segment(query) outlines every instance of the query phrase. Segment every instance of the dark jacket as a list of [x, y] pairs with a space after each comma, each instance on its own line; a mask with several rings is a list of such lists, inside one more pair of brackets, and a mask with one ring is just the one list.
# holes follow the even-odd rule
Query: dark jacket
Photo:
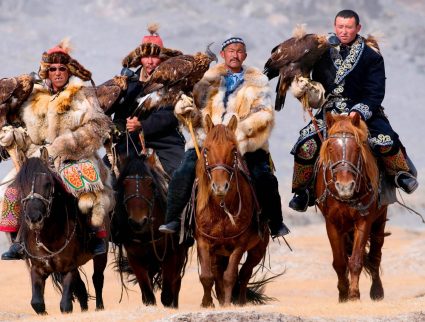
[[[312, 77], [315, 81], [319, 81], [324, 87], [327, 95], [331, 94], [331, 98], [326, 105], [326, 109], [336, 109], [335, 112], [340, 113], [354, 110], [360, 113], [364, 120], [368, 120], [375, 114], [381, 112], [381, 106], [385, 93], [385, 70], [383, 57], [366, 44], [363, 38], [359, 36], [351, 46], [342, 46], [339, 52], [334, 47], [327, 51], [316, 64], [313, 71]], [[338, 66], [340, 73], [337, 78], [337, 70]], [[350, 55], [350, 60], [345, 60], [348, 55]]]

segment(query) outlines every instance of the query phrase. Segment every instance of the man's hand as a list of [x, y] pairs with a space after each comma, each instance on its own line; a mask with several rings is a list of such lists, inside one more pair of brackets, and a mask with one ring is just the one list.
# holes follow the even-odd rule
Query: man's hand
[[175, 114], [183, 117], [186, 115], [191, 113], [194, 109], [193, 99], [190, 97], [184, 94], [183, 93], [175, 106]]
[[137, 117], [129, 117], [128, 119], [127, 117], [126, 127], [129, 132], [133, 132], [141, 129], [142, 127], [141, 123], [140, 122]]

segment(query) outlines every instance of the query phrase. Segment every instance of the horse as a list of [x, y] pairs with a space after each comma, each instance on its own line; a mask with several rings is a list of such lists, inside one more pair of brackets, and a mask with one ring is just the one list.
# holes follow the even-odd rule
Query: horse
[[[158, 230], [159, 226], [165, 222], [166, 200], [168, 185], [164, 175], [153, 164], [154, 155], [148, 158], [144, 155], [137, 157], [129, 157], [119, 166], [120, 174], [115, 185], [115, 189], [117, 193], [117, 201], [111, 223], [112, 240], [114, 244], [118, 245], [117, 265], [120, 272], [126, 272], [135, 275], [142, 294], [142, 302], [146, 305], [157, 305], [154, 293], [156, 287], [162, 288], [161, 301], [165, 307], [178, 308], [179, 294], [186, 264], [189, 245], [185, 243], [179, 244], [178, 237], [161, 234]], [[127, 264], [121, 247], [124, 247], [128, 260]]]
[[[379, 172], [377, 162], [369, 147], [367, 139], [368, 133], [366, 124], [360, 118], [358, 114], [353, 117], [342, 115], [332, 116], [329, 112], [326, 118], [329, 135], [322, 145], [317, 166], [315, 190], [318, 197], [316, 201], [325, 219], [328, 238], [332, 249], [333, 257], [333, 267], [338, 277], [339, 302], [360, 300], [359, 281], [360, 274], [363, 268], [371, 276], [372, 282], [370, 290], [370, 299], [375, 300], [380, 300], [384, 298], [384, 291], [380, 275], [380, 268], [387, 216], [387, 206], [380, 206], [378, 200]], [[367, 243], [370, 247], [367, 252]]]
[[59, 176], [50, 169], [47, 151], [44, 147], [39, 158], [28, 158], [22, 165], [13, 184], [22, 195], [21, 204], [22, 210], [20, 234], [30, 271], [32, 287], [31, 305], [37, 314], [46, 315], [44, 296], [45, 280], [52, 274], [53, 281], [62, 293], [60, 304], [61, 313], [72, 313], [74, 296], [78, 299], [82, 311], [86, 311], [88, 307], [88, 295], [86, 287], [80, 276], [79, 267], [93, 258], [94, 272], [92, 278], [96, 295], [96, 310], [104, 310], [102, 294], [104, 279], [103, 273], [107, 262], [107, 253], [94, 257], [88, 248], [90, 240], [87, 215], [82, 214], [78, 208], [77, 199], [67, 192]]
[[[204, 291], [201, 307], [214, 307], [211, 293], [214, 282], [217, 298], [221, 306], [229, 306], [232, 302], [232, 291], [238, 289], [236, 304], [245, 305], [247, 301], [247, 285], [252, 276], [253, 268], [264, 258], [269, 240], [269, 232], [266, 225], [258, 223], [256, 199], [247, 171], [241, 169], [246, 167], [238, 150], [235, 132], [237, 125], [237, 120], [234, 115], [227, 126], [222, 124], [214, 125], [208, 115], [205, 120], [206, 126], [206, 136], [200, 158], [198, 159], [196, 167], [197, 192], [195, 210], [195, 237], [197, 244], [198, 259], [200, 264], [200, 279]], [[238, 268], [242, 257], [247, 251], [247, 257], [238, 273]]]

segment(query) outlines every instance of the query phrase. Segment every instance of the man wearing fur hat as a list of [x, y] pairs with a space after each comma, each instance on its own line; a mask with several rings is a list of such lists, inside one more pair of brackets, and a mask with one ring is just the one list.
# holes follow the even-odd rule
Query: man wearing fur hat
[[[273, 173], [268, 150], [268, 141], [274, 122], [274, 115], [267, 78], [258, 69], [242, 65], [247, 56], [244, 40], [238, 37], [232, 37], [223, 42], [220, 54], [224, 62], [209, 69], [194, 87], [194, 97], [205, 97], [197, 101], [197, 109], [185, 96], [176, 105], [175, 113], [180, 117], [184, 118], [190, 115], [196, 119], [204, 119], [208, 114], [215, 124], [227, 124], [234, 114], [238, 120], [236, 132], [240, 153], [244, 156], [252, 177], [261, 209], [263, 219], [268, 220], [272, 237], [284, 236], [289, 233], [289, 229], [283, 224], [281, 204], [277, 180]], [[193, 183], [195, 178], [195, 166], [197, 158], [194, 148], [194, 142], [190, 141], [186, 146], [187, 150], [182, 163], [174, 174], [169, 186], [167, 206], [167, 224], [160, 226], [159, 230], [165, 233], [173, 233], [177, 231], [180, 225], [179, 218], [186, 204], [189, 200]], [[195, 131], [200, 146], [206, 135], [200, 121]]]
[[[92, 252], [96, 255], [106, 252], [105, 240], [106, 232], [102, 227], [104, 218], [113, 208], [113, 194], [111, 189], [109, 172], [97, 154], [97, 150], [101, 148], [110, 131], [110, 122], [109, 117], [105, 115], [99, 105], [93, 88], [84, 87], [83, 81], [91, 80], [91, 73], [69, 55], [69, 44], [65, 40], [57, 46], [43, 53], [39, 72], [39, 76], [44, 80], [44, 84], [35, 84], [32, 93], [20, 109], [20, 116], [25, 126], [28, 137], [29, 146], [25, 148], [27, 156], [39, 156], [40, 147], [45, 146], [54, 165], [55, 169], [60, 175], [67, 189], [78, 198], [78, 205], [82, 212], [91, 215], [90, 221], [96, 236]], [[2, 254], [2, 259], [20, 259], [23, 254], [22, 247], [18, 242], [14, 242], [8, 252]], [[80, 186], [77, 181], [85, 183]], [[95, 172], [96, 177], [90, 176]]]
[[[159, 158], [162, 167], [170, 177], [179, 164], [184, 153], [184, 138], [179, 129], [179, 123], [174, 113], [174, 105], [166, 106], [160, 105], [148, 106], [149, 97], [155, 96], [155, 92], [145, 95], [143, 89], [144, 83], [148, 81], [156, 67], [160, 65], [165, 55], [169, 54], [176, 55], [181, 53], [164, 47], [162, 39], [157, 33], [158, 25], [152, 23], [148, 28], [150, 35], [144, 36], [140, 45], [123, 59], [123, 73], [129, 73], [128, 87], [122, 98], [111, 109], [111, 114], [115, 113], [113, 121], [120, 134], [116, 147], [117, 155], [124, 155], [128, 153], [133, 156], [140, 152], [142, 148], [140, 139], [144, 140], [146, 148], [152, 148]], [[138, 68], [134, 74], [127, 68]], [[128, 131], [129, 139], [124, 134]], [[128, 139], [130, 144], [128, 149]]]
[[[385, 93], [385, 75], [384, 62], [376, 42], [364, 38], [358, 34], [361, 28], [359, 17], [356, 12], [349, 10], [342, 10], [336, 16], [334, 22], [335, 33], [341, 43], [340, 49], [330, 48], [319, 60], [314, 67], [312, 76], [314, 80], [319, 82], [323, 85], [327, 99], [323, 106], [316, 116], [318, 130], [323, 133], [326, 127], [325, 112], [329, 112], [337, 114], [348, 113], [351, 117], [357, 112], [366, 123], [370, 132], [369, 144], [384, 166], [388, 175], [394, 178], [395, 185], [408, 193], [412, 193], [417, 187], [416, 170], [409, 159], [397, 133], [393, 130], [381, 106]], [[311, 122], [300, 131], [301, 135], [291, 152], [294, 156], [293, 197], [289, 204], [292, 209], [302, 212], [315, 203], [313, 187], [314, 169], [315, 162], [318, 156], [321, 144], [317, 129]]]

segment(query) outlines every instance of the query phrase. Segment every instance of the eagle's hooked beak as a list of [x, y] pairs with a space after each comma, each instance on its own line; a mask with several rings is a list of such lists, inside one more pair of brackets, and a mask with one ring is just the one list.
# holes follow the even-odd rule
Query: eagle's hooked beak
[[330, 46], [331, 45], [333, 47], [337, 47], [341, 44], [339, 39], [338, 38], [335, 33], [329, 33], [327, 37], [327, 40]]

